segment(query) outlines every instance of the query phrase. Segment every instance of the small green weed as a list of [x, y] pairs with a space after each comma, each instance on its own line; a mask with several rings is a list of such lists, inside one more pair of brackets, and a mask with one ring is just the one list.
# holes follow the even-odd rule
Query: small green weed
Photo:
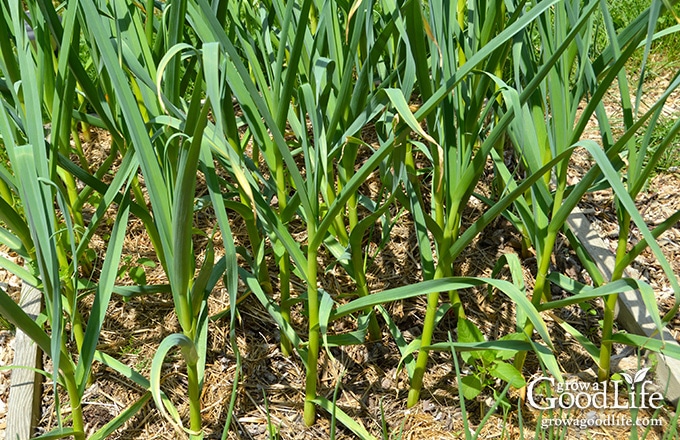
[[129, 255], [121, 259], [122, 263], [117, 276], [120, 277], [127, 273], [127, 274], [132, 281], [139, 285], [146, 285], [147, 281], [145, 267], [154, 268], [156, 265], [154, 261], [148, 258], [143, 257], [139, 258], [133, 263], [133, 257]]
[[[496, 386], [497, 379], [507, 383], [516, 388], [524, 387], [526, 382], [521, 374], [512, 364], [505, 362], [514, 356], [515, 351], [493, 350], [482, 350], [461, 352], [461, 359], [473, 369], [473, 373], [460, 378], [463, 394], [468, 401], [474, 399], [486, 389], [492, 390], [494, 400], [498, 400], [500, 396]], [[458, 341], [465, 343], [478, 343], [485, 342], [484, 336], [474, 323], [466, 319], [458, 319]], [[510, 402], [504, 397], [499, 404], [506, 410], [510, 408]], [[516, 335], [509, 335], [502, 340], [512, 340]], [[515, 339], [521, 340], [521, 336]]]

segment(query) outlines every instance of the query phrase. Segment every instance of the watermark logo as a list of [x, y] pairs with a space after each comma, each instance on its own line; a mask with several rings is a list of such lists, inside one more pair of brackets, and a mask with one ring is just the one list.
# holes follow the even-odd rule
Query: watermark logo
[[[616, 381], [588, 382], [557, 382], [553, 377], [541, 376], [531, 381], [527, 386], [527, 402], [533, 408], [539, 410], [547, 410], [558, 409], [569, 410], [575, 408], [583, 410], [591, 408], [596, 409], [618, 409], [623, 410], [636, 409], [649, 409], [654, 410], [662, 407], [664, 399], [661, 393], [652, 391], [652, 380], [645, 380], [650, 368], [645, 368], [637, 372], [632, 376], [626, 373], [619, 373], [623, 380]], [[544, 394], [541, 399], [537, 399], [537, 391], [541, 389], [545, 390], [546, 385], [552, 391]], [[619, 397], [628, 397], [624, 404]]]

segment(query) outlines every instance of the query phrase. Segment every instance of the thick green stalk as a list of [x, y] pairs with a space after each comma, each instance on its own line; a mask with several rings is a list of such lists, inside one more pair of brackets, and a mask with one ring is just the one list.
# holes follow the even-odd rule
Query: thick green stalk
[[287, 202], [286, 184], [285, 169], [284, 165], [283, 160], [280, 154], [275, 154], [275, 178], [277, 189], [277, 194], [279, 205], [279, 211], [281, 212], [285, 209]]
[[356, 194], [352, 194], [349, 199], [347, 204], [348, 208], [348, 216], [349, 228], [351, 232], [359, 222], [358, 217], [358, 209], [357, 211], [358, 203], [358, 199]]
[[[14, 198], [10, 189], [6, 182], [2, 179], [0, 179], [0, 198], [5, 201], [10, 210], [14, 202]], [[13, 233], [17, 235], [22, 240], [22, 244], [25, 240], [19, 235], [20, 231], [13, 231]]]
[[[412, 407], [418, 402], [425, 370], [426, 370], [429, 354], [427, 350], [419, 350], [415, 368], [407, 403], [407, 407]], [[435, 321], [439, 298], [439, 293], [430, 293], [427, 298], [427, 306], [425, 315], [421, 340], [421, 346], [427, 346], [431, 344], [435, 325]], [[465, 314], [459, 294], [457, 290], [453, 290], [448, 292], [455, 316], [459, 319], [465, 319]], [[452, 261], [446, 261], [449, 259], [443, 259], [438, 265], [434, 275], [434, 279], [439, 279], [453, 275], [452, 270]], [[452, 240], [450, 235], [445, 235], [442, 245], [442, 249], [449, 249]], [[454, 228], [457, 237], [458, 228]]]
[[[291, 322], [290, 293], [290, 263], [288, 253], [284, 251], [278, 258], [280, 290], [280, 295], [281, 315], [284, 321], [289, 323]], [[286, 336], [282, 330], [280, 333], [281, 347], [281, 351], [284, 356], [290, 356], [293, 352], [293, 348], [290, 340]]]
[[146, 0], [145, 5], [146, 12], [145, 30], [145, 34], [147, 41], [148, 46], [151, 47], [153, 46], [153, 31], [154, 9], [154, 0]]
[[[425, 350], [419, 350], [413, 377], [412, 379], [407, 402], [407, 407], [412, 407], [417, 404], [422, 387], [422, 382], [427, 365], [428, 359], [428, 352]], [[421, 338], [421, 346], [427, 346], [431, 344], [435, 323], [436, 313], [439, 301], [439, 292], [427, 294], [427, 304], [426, 313], [423, 326], [423, 330]], [[441, 278], [443, 274], [440, 265], [435, 272], [435, 279]]]
[[[541, 304], [542, 299], [549, 300], [551, 296], [550, 291], [550, 286], [547, 278], [550, 265], [551, 257], [560, 227], [555, 227], [556, 223], [551, 223], [547, 228], [546, 236], [540, 254], [537, 255], [538, 268], [532, 296], [532, 303], [535, 307]], [[568, 162], [563, 162], [558, 170], [557, 174], [559, 179], [555, 194], [553, 201], [553, 217], [562, 205], [566, 186], [566, 170], [568, 166]], [[528, 352], [519, 352], [515, 357], [514, 365], [521, 373]], [[530, 338], [535, 326], [528, 319], [524, 327], [524, 334]]]
[[[360, 247], [359, 249], [352, 249], [352, 260], [355, 278], [357, 293], [359, 297], [369, 296], [369, 291], [365, 274], [363, 254]], [[371, 341], [379, 341], [382, 337], [382, 333], [378, 322], [374, 314], [369, 317], [369, 325], [368, 329], [369, 333], [369, 337]], [[367, 315], [371, 314], [372, 308], [369, 307], [363, 311]]]
[[[405, 154], [403, 159], [408, 178], [416, 195], [418, 200], [422, 203], [423, 199], [421, 188], [421, 182], [417, 175], [414, 158], [412, 152], [412, 147], [411, 143], [407, 141], [405, 134], [395, 141], [395, 145], [405, 146]], [[436, 206], [441, 206], [442, 220], [443, 225], [443, 203], [440, 199]], [[442, 191], [432, 191], [436, 194]]]
[[[547, 278], [547, 274], [550, 264], [550, 257], [556, 240], [557, 232], [549, 230], [545, 242], [545, 246], [539, 260], [539, 266], [535, 282], [534, 289], [532, 296], [532, 304], [536, 306], [540, 305], [541, 299], [548, 296], [546, 290], [550, 287]], [[517, 370], [521, 372], [528, 352], [518, 352], [514, 360], [514, 365]], [[531, 321], [527, 320], [524, 326], [524, 333], [527, 337], [531, 337], [534, 329], [534, 325]]]
[[[63, 293], [69, 304], [73, 309], [69, 311], [72, 318], [72, 329], [71, 331], [76, 342], [76, 349], [80, 352], [84, 342], [84, 333], [82, 317], [78, 309], [77, 300], [77, 294], [71, 284], [67, 282], [68, 283], [63, 283]], [[59, 259], [60, 267], [69, 268], [68, 261], [65, 250], [68, 245], [56, 246], [56, 252]], [[62, 317], [53, 317], [53, 319], [58, 321]]]
[[187, 363], [188, 396], [189, 397], [190, 413], [190, 429], [192, 433], [190, 438], [198, 440], [203, 438], [202, 434], [201, 403], [200, 396], [201, 392], [200, 387], [197, 363]]
[[[280, 254], [276, 256], [279, 269], [280, 297], [281, 315], [285, 322], [291, 323], [290, 290], [290, 261], [288, 253], [281, 245]], [[283, 213], [287, 205], [287, 187], [286, 183], [285, 170], [281, 156], [277, 153], [276, 158], [275, 178], [277, 187], [278, 207], [279, 213]], [[285, 356], [289, 356], [294, 351], [290, 340], [286, 337], [285, 332], [280, 331], [281, 351]]]
[[80, 313], [77, 308], [77, 303], [76, 305], [76, 309], [72, 311], [73, 318], [72, 323], [72, 330], [78, 351], [80, 352], [83, 346], [84, 340], [84, 332], [82, 318]]
[[[349, 242], [349, 237], [346, 228], [343, 215], [339, 214], [333, 220], [332, 228], [341, 245], [347, 246]], [[327, 205], [331, 206], [334, 202], [336, 198], [335, 187], [336, 180], [332, 170], [329, 170], [328, 174], [325, 178]], [[338, 180], [338, 184], [341, 185], [341, 184]]]
[[532, 302], [534, 306], [538, 306], [543, 299], [548, 300], [550, 299], [549, 284], [547, 278], [551, 260], [552, 251], [553, 251], [557, 236], [557, 231], [548, 231], [544, 244], [543, 252], [539, 256], [539, 264], [532, 297]]
[[[444, 226], [444, 238], [441, 249], [446, 250], [450, 249], [458, 238], [459, 231], [461, 220], [460, 206], [462, 201], [457, 197], [451, 203], [449, 218], [449, 224]], [[458, 291], [449, 291], [449, 300], [453, 308], [455, 316], [459, 318], [465, 318], [465, 313]], [[442, 267], [442, 277], [453, 276], [453, 260], [447, 257], [443, 257], [439, 263], [439, 266]]]
[[[76, 183], [74, 177], [65, 170], [61, 168], [57, 168], [57, 173], [64, 183], [66, 188], [68, 199], [71, 206], [77, 202], [78, 198], [78, 192], [76, 187]], [[84, 222], [83, 217], [81, 211], [73, 210], [72, 214], [74, 223], [82, 228], [84, 226]]]
[[[448, 251], [459, 234], [460, 216], [459, 208], [462, 200], [458, 197], [451, 200], [448, 212], [448, 219], [445, 210], [444, 193], [442, 181], [445, 171], [443, 167], [443, 157], [439, 156], [440, 152], [436, 149], [433, 153], [435, 172], [432, 195], [434, 199], [435, 220], [443, 232], [443, 236], [437, 247], [440, 253], [440, 257], [432, 279], [439, 279], [452, 275], [452, 259], [446, 257]], [[429, 355], [426, 350], [419, 350], [407, 403], [407, 407], [412, 407], [418, 402], [422, 386], [422, 382], [427, 365]], [[430, 293], [427, 298], [427, 305], [421, 340], [421, 346], [431, 345], [439, 299], [439, 293]], [[416, 177], [414, 160], [409, 144], [405, 157], [405, 166], [409, 171], [409, 175], [415, 188], [419, 188], [419, 182]], [[449, 298], [454, 310], [455, 315], [460, 318], [465, 316], [461, 301], [457, 291], [449, 291]]]
[[71, 407], [72, 427], [76, 432], [73, 434], [74, 440], [85, 440], [84, 421], [82, 407], [81, 396], [78, 390], [73, 373], [73, 371], [67, 372], [62, 370], [64, 382], [65, 383]]
[[[366, 278], [366, 272], [363, 248], [360, 244], [359, 246], [350, 246], [352, 264], [356, 286], [358, 296], [362, 297], [370, 294]], [[349, 143], [345, 148], [342, 158], [342, 167], [339, 171], [338, 187], [337, 191], [340, 193], [346, 183], [354, 176], [354, 167], [356, 163], [358, 148], [356, 144]], [[359, 223], [358, 209], [358, 198], [356, 193], [352, 193], [347, 202], [347, 214], [350, 234], [353, 232]], [[376, 342], [382, 338], [382, 333], [379, 324], [375, 315], [371, 315], [369, 319], [369, 339]], [[372, 308], [368, 308], [363, 311], [368, 315], [372, 312]]]
[[619, 294], [612, 294], [604, 297], [604, 314], [602, 328], [602, 343], [600, 349], [600, 362], [598, 366], [598, 381], [606, 381], [609, 377], [610, 365], [612, 350], [612, 342], [608, 341], [611, 339], [613, 332], [613, 325], [615, 308]]
[[[449, 300], [452, 306], [454, 316], [455, 316], [459, 319], [465, 318], [465, 311], [460, 298], [459, 292], [456, 290], [452, 290], [448, 292]], [[450, 262], [443, 267], [443, 277], [449, 277], [454, 275], [452, 269], [452, 263]]]
[[[612, 344], [611, 340], [615, 316], [615, 310], [618, 298], [618, 294], [611, 294], [604, 298], [604, 314], [602, 328], [602, 342], [600, 350], [600, 363], [598, 366], [598, 381], [603, 381], [609, 379], [610, 366], [612, 350]], [[621, 221], [616, 256], [616, 265], [611, 280], [612, 282], [621, 279], [625, 265], [618, 264], [626, 257], [630, 224], [630, 215], [626, 212], [620, 210]]]
[[319, 348], [319, 305], [317, 285], [317, 259], [318, 249], [312, 245], [315, 240], [316, 229], [315, 218], [309, 218], [308, 229], [308, 240], [309, 246], [307, 254], [308, 307], [309, 321], [308, 353], [307, 360], [306, 387], [304, 409], [304, 422], [308, 427], [314, 424], [316, 413], [315, 405], [313, 401], [316, 397], [317, 377], [317, 367]]

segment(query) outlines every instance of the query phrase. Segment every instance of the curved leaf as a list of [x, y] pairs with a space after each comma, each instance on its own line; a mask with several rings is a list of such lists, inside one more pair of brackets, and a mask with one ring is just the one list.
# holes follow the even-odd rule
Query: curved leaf
[[149, 385], [151, 394], [158, 409], [163, 416], [173, 424], [183, 429], [184, 427], [177, 411], [173, 404], [168, 400], [162, 398], [161, 389], [161, 381], [163, 364], [168, 353], [171, 349], [177, 346], [181, 347], [183, 356], [188, 363], [196, 363], [198, 356], [194, 342], [182, 334], [175, 333], [168, 336], [161, 342], [153, 358], [150, 374], [150, 381]]

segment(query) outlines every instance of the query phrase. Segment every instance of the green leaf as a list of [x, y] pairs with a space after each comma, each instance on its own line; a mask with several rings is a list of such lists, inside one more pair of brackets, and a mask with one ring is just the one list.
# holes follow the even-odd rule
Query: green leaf
[[[491, 278], [496, 278], [504, 266], [507, 265], [510, 272], [512, 282], [516, 287], [522, 291], [525, 291], [524, 275], [523, 274], [522, 265], [517, 254], [509, 253], [504, 253], [497, 261], [492, 271]], [[522, 322], [525, 320], [518, 320], [518, 322]]]
[[34, 440], [52, 440], [64, 438], [73, 436], [73, 435], [79, 433], [72, 428], [67, 428], [61, 427], [63, 428], [56, 428], [53, 430], [41, 435], [34, 438]]
[[552, 343], [545, 323], [536, 309], [522, 292], [511, 283], [506, 281], [487, 278], [463, 277], [450, 277], [440, 279], [424, 281], [419, 283], [387, 290], [354, 300], [337, 308], [331, 319], [336, 319], [357, 311], [380, 304], [385, 304], [390, 302], [436, 292], [446, 292], [452, 290], [458, 290], [488, 284], [492, 285], [511, 298], [523, 310], [534, 325], [538, 333], [547, 344], [552, 348]]
[[651, 302], [650, 295], [654, 295], [653, 290], [648, 284], [643, 281], [629, 278], [623, 278], [596, 288], [580, 283], [554, 271], [548, 277], [550, 281], [573, 295], [564, 299], [547, 302], [542, 304], [537, 307], [539, 311], [561, 308], [573, 304], [577, 304], [591, 299], [638, 289], [648, 301], [644, 302], [649, 307], [649, 311], [652, 316], [657, 315], [660, 326], [660, 319], [656, 302]]
[[508, 383], [515, 388], [520, 388], [525, 386], [526, 382], [521, 373], [512, 365], [508, 363], [503, 362], [499, 362], [494, 364], [494, 365], [489, 372], [491, 375], [504, 381]]
[[554, 318], [566, 332], [570, 334], [573, 338], [577, 340], [590, 356], [592, 358], [596, 365], [600, 365], [600, 349], [577, 329], [557, 316], [558, 315], [553, 315], [553, 320]]
[[514, 352], [531, 350], [534, 347], [529, 343], [525, 341], [515, 340], [506, 340], [502, 339], [495, 341], [489, 341], [473, 343], [451, 342], [444, 342], [433, 344], [428, 346], [424, 346], [421, 348], [425, 350], [446, 351], [450, 351], [452, 348], [459, 352], [483, 350], [492, 350], [505, 351], [505, 350]]
[[334, 414], [338, 421], [354, 433], [359, 438], [363, 440], [375, 440], [375, 438], [367, 431], [365, 427], [348, 415], [337, 406], [328, 400], [320, 396], [318, 396], [312, 401], [317, 405], [322, 408], [330, 414]]
[[484, 342], [485, 340], [483, 335], [474, 323], [467, 319], [458, 319], [458, 342]]
[[[94, 359], [115, 371], [124, 377], [129, 379], [136, 384], [145, 389], [151, 388], [149, 380], [130, 367], [109, 355], [96, 350], [94, 357]], [[163, 392], [162, 394], [163, 398], [166, 399]]]
[[[199, 96], [194, 96], [192, 100], [192, 106], [189, 110], [186, 129], [192, 133], [192, 137], [188, 147], [180, 152], [179, 163], [179, 173], [174, 187], [171, 216], [171, 223], [173, 254], [168, 275], [173, 293], [173, 298], [178, 319], [183, 330], [186, 334], [190, 333], [199, 312], [191, 310], [191, 284], [194, 277], [195, 259], [192, 243], [194, 198], [198, 166], [203, 138], [203, 133], [207, 123], [207, 118], [210, 108], [208, 104], [199, 109], [200, 101]], [[200, 95], [200, 84], [195, 84], [196, 89], [194, 95]]]
[[149, 388], [154, 400], [156, 406], [162, 415], [175, 426], [184, 429], [181, 419], [174, 405], [168, 399], [163, 399], [161, 391], [161, 387], [162, 367], [168, 352], [176, 346], [181, 347], [183, 356], [187, 363], [191, 363], [195, 364], [198, 359], [198, 355], [194, 343], [188, 338], [182, 334], [175, 333], [168, 336], [161, 342], [153, 358], [151, 367]]
[[319, 289], [321, 293], [321, 298], [319, 306], [319, 329], [324, 346], [330, 359], [335, 360], [329, 349], [328, 333], [327, 335], [329, 319], [335, 303], [329, 293], [323, 289]]
[[125, 197], [122, 204], [119, 208], [111, 233], [111, 238], [108, 245], [97, 288], [97, 293], [94, 299], [84, 337], [76, 372], [76, 380], [80, 393], [84, 392], [91, 370], [91, 366], [101, 330], [117, 276], [117, 269], [121, 258], [130, 209], [129, 198]]
[[152, 260], [148, 258], [142, 257], [137, 259], [137, 264], [139, 264], [139, 265], [151, 268], [155, 268], [156, 267], [156, 263]]
[[[0, 371], [9, 371], [13, 370], [22, 369], [28, 370], [40, 374], [49, 380], [53, 380], [53, 375], [48, 372], [34, 367], [30, 367], [21, 365], [4, 365], [0, 367]], [[57, 381], [60, 385], [64, 385], [61, 380], [57, 377]]]
[[[457, 323], [458, 337], [458, 342], [469, 343], [484, 342], [485, 340], [484, 336], [474, 323], [469, 320], [464, 318], [460, 318]], [[472, 359], [479, 359], [486, 358], [489, 351], [470, 351], [461, 353], [461, 356], [465, 362], [469, 364]], [[490, 361], [493, 360], [493, 354], [492, 352], [491, 357]]]
[[5, 257], [0, 255], [0, 268], [4, 269], [20, 278], [24, 282], [32, 286], [36, 287], [40, 287], [42, 284], [40, 280], [30, 272], [23, 267], [18, 265], [12, 261]]
[[136, 266], [129, 269], [128, 274], [131, 280], [137, 284], [144, 285], [146, 284], [146, 274], [142, 266]]
[[207, 297], [206, 287], [208, 286], [208, 281], [211, 279], [214, 265], [214, 248], [212, 238], [208, 243], [203, 264], [192, 286], [190, 294], [192, 305], [192, 316], [196, 319], [201, 309], [201, 304]]
[[112, 434], [124, 424], [132, 418], [146, 406], [147, 402], [152, 398], [151, 392], [147, 392], [142, 395], [143, 396], [111, 420], [89, 437], [89, 440], [103, 440]]
[[658, 339], [626, 333], [620, 332], [612, 335], [611, 342], [619, 343], [635, 347], [647, 349], [653, 351], [662, 353], [676, 359], [680, 359], [680, 347], [676, 344], [672, 342], [667, 343]]
[[460, 378], [460, 384], [464, 397], [468, 400], [472, 400], [476, 398], [481, 392], [483, 388], [483, 385], [481, 381], [477, 376], [473, 375], [468, 375]]
[[[514, 333], [503, 336], [498, 342], [509, 341], [520, 341], [526, 343], [526, 335], [519, 333]], [[507, 360], [515, 356], [518, 350], [506, 349], [497, 351], [496, 357], [501, 360]]]
[[430, 136], [423, 130], [418, 121], [411, 112], [401, 90], [388, 88], [383, 90], [401, 117], [411, 130], [412, 130], [433, 144], [439, 146], [435, 139]]

